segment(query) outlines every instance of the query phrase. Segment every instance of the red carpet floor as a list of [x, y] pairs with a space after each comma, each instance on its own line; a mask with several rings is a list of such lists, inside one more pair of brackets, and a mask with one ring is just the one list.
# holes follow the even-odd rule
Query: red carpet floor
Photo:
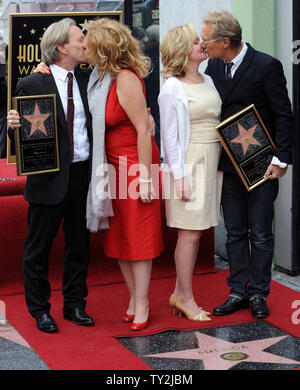
[[[121, 336], [126, 337], [153, 334], [168, 330], [177, 330], [194, 329], [202, 327], [219, 326], [256, 321], [251, 317], [250, 310], [243, 310], [227, 317], [212, 317], [212, 322], [195, 322], [173, 315], [171, 309], [168, 305], [168, 298], [174, 286], [175, 278], [152, 279], [150, 289], [151, 321], [149, 327], [139, 333], [130, 331], [128, 325], [119, 321], [126, 308], [128, 301], [127, 289], [123, 283], [118, 283], [100, 286], [90, 287], [87, 308], [90, 315], [94, 317], [96, 323], [93, 328], [79, 327], [62, 318], [62, 300], [61, 291], [54, 291], [51, 298], [52, 306], [51, 313], [57, 322], [59, 329], [58, 333], [48, 335], [38, 331], [34, 320], [28, 314], [22, 294], [0, 297], [5, 302], [7, 318], [10, 322], [52, 370], [147, 370], [151, 368], [118, 342], [115, 337]], [[292, 316], [295, 311], [292, 307], [294, 301], [300, 300], [300, 294], [283, 286], [276, 282], [272, 282], [271, 293], [268, 301], [270, 309], [270, 315], [267, 322], [296, 337], [300, 337], [300, 326], [292, 323]], [[228, 296], [228, 289], [226, 283], [227, 270], [214, 273], [194, 276], [195, 294], [200, 305], [209, 311], [215, 306], [223, 302]]]
[[[26, 234], [26, 228], [17, 243], [13, 235], [13, 228], [6, 229], [7, 224], [21, 217], [10, 207], [10, 216], [9, 221], [0, 221], [0, 296], [24, 292], [22, 278], [22, 265], [23, 247]], [[101, 237], [101, 232], [91, 235], [91, 252], [89, 269], [88, 274], [88, 286], [100, 285], [123, 281], [117, 262], [115, 260], [106, 258], [103, 252]], [[175, 275], [175, 270], [173, 256], [177, 238], [176, 230], [164, 226], [164, 243], [165, 247], [160, 257], [154, 260], [152, 276], [154, 278], [165, 276], [171, 277]], [[52, 289], [61, 289], [63, 269], [64, 253], [64, 243], [62, 230], [60, 231], [54, 242], [49, 262], [49, 278]], [[214, 235], [213, 228], [204, 232], [199, 252], [197, 264], [195, 270], [195, 274], [215, 272], [214, 261]], [[22, 218], [26, 219], [25, 212]], [[0, 195], [0, 203], [3, 198]]]
[[[92, 235], [91, 244], [91, 260], [88, 277], [89, 291], [87, 311], [96, 320], [96, 325], [90, 328], [80, 327], [63, 319], [61, 285], [64, 250], [64, 242], [61, 231], [57, 237], [51, 254], [49, 279], [53, 290], [51, 300], [52, 306], [51, 313], [59, 326], [59, 332], [54, 334], [45, 334], [37, 330], [35, 320], [28, 314], [23, 294], [22, 275], [22, 254], [26, 231], [27, 205], [22, 196], [25, 178], [17, 178], [15, 174], [15, 166], [8, 166], [0, 159], [0, 178], [14, 178], [0, 183], [0, 300], [5, 303], [6, 317], [11, 324], [52, 370], [146, 370], [151, 369], [136, 356], [119, 343], [116, 337], [127, 337], [154, 334], [168, 330], [181, 330], [228, 325], [255, 321], [247, 309], [226, 317], [213, 317], [211, 322], [193, 322], [173, 315], [168, 303], [169, 296], [173, 290], [175, 282], [175, 272], [173, 254], [176, 241], [176, 231], [166, 227], [163, 219], [163, 229], [165, 249], [161, 257], [154, 262], [150, 291], [151, 317], [150, 327], [140, 332], [131, 332], [128, 325], [124, 324], [120, 320], [127, 307], [128, 301], [128, 294], [116, 262], [105, 258], [102, 251], [101, 234]], [[199, 304], [209, 311], [227, 299], [228, 289], [226, 282], [227, 271], [215, 272], [213, 248], [213, 230], [208, 230], [202, 239], [194, 280], [195, 295]], [[300, 302], [300, 294], [272, 281], [271, 294], [268, 300], [271, 313], [266, 322], [300, 339], [300, 325], [292, 320], [297, 313], [293, 307], [295, 301]], [[164, 211], [162, 202], [162, 214], [164, 220]]]
[[[16, 165], [7, 165], [5, 159], [0, 159], [0, 178], [5, 180], [0, 180], [0, 296], [23, 292], [22, 275], [22, 264], [23, 250], [27, 227], [27, 214], [28, 204], [24, 199], [23, 194], [26, 178], [16, 176]], [[100, 285], [115, 282], [122, 282], [122, 278], [117, 263], [113, 260], [108, 260], [103, 254], [101, 232], [91, 235], [90, 263], [88, 277], [88, 285]], [[164, 250], [159, 259], [155, 260], [152, 274], [153, 278], [164, 276], [175, 276], [173, 254], [177, 238], [176, 230], [166, 227], [164, 203], [162, 199], [161, 206], [163, 239], [164, 237]], [[49, 277], [52, 289], [60, 289], [64, 257], [64, 239], [62, 230], [60, 230], [53, 245], [49, 262], [50, 266]], [[205, 273], [214, 272], [214, 229], [208, 229], [203, 235], [199, 252], [196, 273]]]

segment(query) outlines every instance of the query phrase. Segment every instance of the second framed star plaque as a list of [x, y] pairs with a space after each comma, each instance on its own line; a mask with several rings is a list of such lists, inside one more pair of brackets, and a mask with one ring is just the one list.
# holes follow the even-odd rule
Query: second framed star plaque
[[60, 171], [59, 164], [58, 141], [57, 130], [56, 107], [56, 94], [48, 95], [42, 95], [18, 97], [13, 98], [13, 107], [19, 112], [21, 123], [21, 127], [15, 131], [16, 158], [17, 166], [17, 174], [21, 176], [45, 173]]
[[215, 129], [224, 148], [246, 188], [249, 191], [261, 184], [265, 182], [264, 175], [271, 162], [274, 152], [275, 146], [267, 130], [254, 105], [254, 103], [219, 124]]

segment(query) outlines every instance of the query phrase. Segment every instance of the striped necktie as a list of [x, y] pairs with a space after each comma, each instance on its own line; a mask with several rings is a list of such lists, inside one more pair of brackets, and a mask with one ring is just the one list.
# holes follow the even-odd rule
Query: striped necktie
[[70, 141], [70, 161], [72, 162], [74, 155], [74, 146], [73, 133], [74, 113], [73, 91], [73, 75], [70, 71], [67, 75], [68, 79], [68, 94], [67, 115], [67, 128]]
[[234, 64], [233, 62], [229, 62], [225, 61], [225, 80], [228, 82], [232, 80], [231, 69]]

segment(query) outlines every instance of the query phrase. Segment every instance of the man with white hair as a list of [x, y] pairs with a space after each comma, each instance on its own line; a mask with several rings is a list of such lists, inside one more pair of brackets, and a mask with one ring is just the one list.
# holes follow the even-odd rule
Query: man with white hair
[[[54, 239], [63, 220], [63, 229], [66, 243], [62, 290], [64, 298], [63, 314], [65, 319], [73, 321], [76, 325], [93, 325], [94, 321], [85, 311], [87, 288], [86, 281], [89, 258], [89, 232], [86, 227], [86, 201], [90, 176], [91, 124], [87, 98], [87, 88], [89, 73], [76, 68], [78, 64], [83, 63], [86, 46], [85, 36], [72, 19], [65, 18], [49, 26], [45, 32], [41, 42], [42, 60], [50, 66], [49, 74], [35, 73], [20, 80], [17, 85], [16, 96], [56, 94], [60, 172], [39, 174], [28, 176], [24, 196], [29, 203], [28, 220], [28, 230], [24, 248], [23, 275], [26, 301], [30, 314], [36, 319], [39, 330], [50, 333], [58, 330], [57, 325], [50, 314], [50, 285], [48, 279], [48, 259]], [[20, 126], [20, 119], [17, 111], [11, 110], [7, 117], [10, 128], [14, 129]]]
[[222, 205], [227, 236], [227, 250], [230, 272], [227, 282], [231, 289], [229, 299], [223, 304], [214, 309], [214, 315], [227, 315], [250, 306], [254, 318], [266, 318], [270, 313], [266, 302], [270, 288], [274, 241], [272, 227], [274, 212], [273, 204], [278, 192], [278, 180], [286, 173], [287, 165], [292, 163], [292, 151], [294, 124], [294, 119], [286, 86], [286, 81], [281, 63], [275, 58], [256, 50], [242, 41], [242, 30], [238, 21], [227, 11], [215, 11], [205, 17], [201, 32], [202, 44], [209, 59], [206, 73], [211, 76], [222, 100], [221, 120], [224, 120], [250, 105], [254, 103], [275, 144], [275, 153], [265, 174], [267, 181], [249, 192], [245, 188], [226, 153], [222, 151], [219, 168], [224, 174], [222, 194]]

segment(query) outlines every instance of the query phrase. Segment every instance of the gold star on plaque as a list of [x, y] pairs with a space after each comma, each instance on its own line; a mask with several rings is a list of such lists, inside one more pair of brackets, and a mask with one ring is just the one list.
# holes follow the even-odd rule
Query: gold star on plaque
[[22, 36], [20, 34], [19, 39], [22, 39]]
[[30, 31], [31, 35], [33, 35], [37, 32], [36, 31], [35, 29], [31, 29]]
[[79, 24], [82, 28], [82, 32], [87, 31], [88, 22], [86, 18], [84, 21], [84, 23], [80, 24]]
[[25, 27], [27, 27], [27, 24], [22, 25]]

